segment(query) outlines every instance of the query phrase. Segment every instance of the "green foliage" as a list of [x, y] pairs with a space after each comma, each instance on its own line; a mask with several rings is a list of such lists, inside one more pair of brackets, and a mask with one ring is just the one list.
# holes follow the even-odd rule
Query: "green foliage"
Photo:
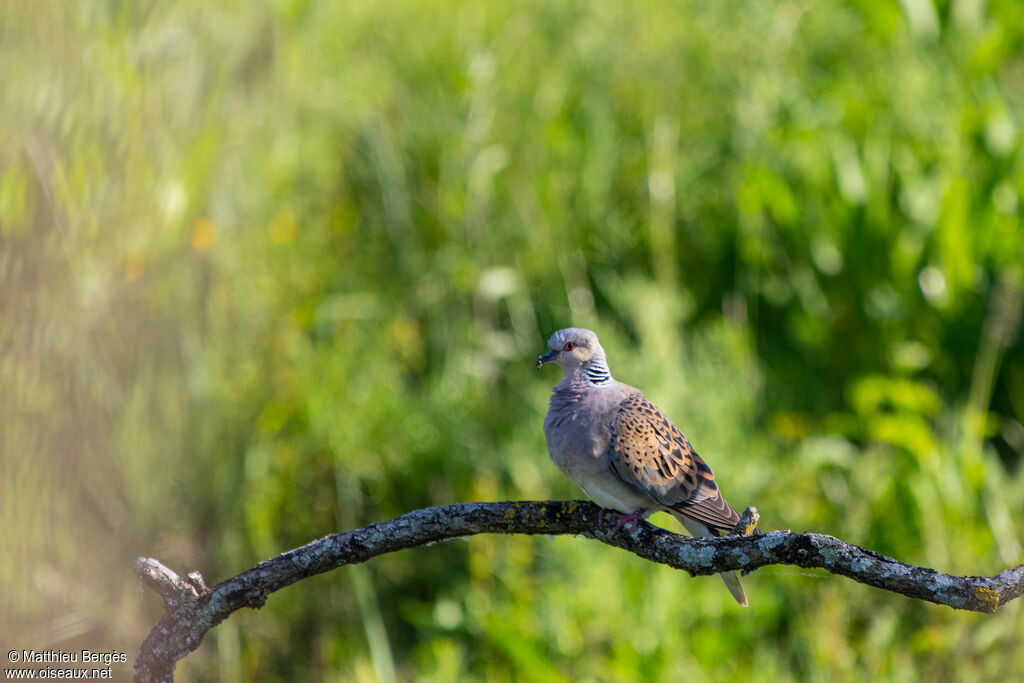
[[[215, 582], [307, 540], [428, 505], [470, 500], [580, 496], [546, 458], [541, 423], [555, 370], [532, 368], [548, 334], [572, 323], [599, 331], [617, 378], [643, 388], [690, 436], [735, 506], [758, 505], [763, 527], [823, 531], [908, 561], [966, 574], [990, 574], [1022, 561], [1024, 355], [1016, 332], [1022, 303], [1022, 15], [1016, 2], [788, 3], [345, 3], [287, 0], [270, 3], [127, 2], [16, 3], [0, 15], [0, 387], [0, 522], [6, 545], [0, 568], [0, 641], [19, 647], [136, 648], [160, 613], [155, 599], [138, 591], [128, 565], [142, 554]], [[716, 578], [693, 579], [581, 539], [483, 537], [400, 553], [301, 583], [221, 625], [178, 670], [184, 680], [848, 680], [1012, 680], [1024, 676], [1021, 605], [1013, 602], [993, 617], [957, 613], [819, 574], [771, 567], [744, 579], [752, 608], [740, 611]]]

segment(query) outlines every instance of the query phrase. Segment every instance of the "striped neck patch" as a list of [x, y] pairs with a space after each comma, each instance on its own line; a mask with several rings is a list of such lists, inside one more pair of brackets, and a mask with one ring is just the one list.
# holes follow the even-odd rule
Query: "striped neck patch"
[[604, 358], [597, 358], [590, 361], [584, 368], [584, 377], [588, 385], [603, 386], [608, 384], [613, 380]]

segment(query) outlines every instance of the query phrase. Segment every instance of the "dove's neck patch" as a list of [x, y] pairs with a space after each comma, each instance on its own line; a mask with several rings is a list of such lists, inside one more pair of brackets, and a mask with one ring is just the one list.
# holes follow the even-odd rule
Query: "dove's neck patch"
[[584, 372], [586, 383], [592, 386], [603, 386], [611, 384], [612, 378], [605, 359], [601, 357], [596, 357], [589, 361], [586, 366]]

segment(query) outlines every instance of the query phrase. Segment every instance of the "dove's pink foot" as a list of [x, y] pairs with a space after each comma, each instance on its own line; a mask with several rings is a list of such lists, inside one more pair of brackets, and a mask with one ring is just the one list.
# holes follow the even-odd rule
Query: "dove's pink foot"
[[646, 509], [640, 508], [628, 514], [624, 515], [617, 513], [620, 518], [615, 527], [612, 534], [616, 534], [627, 524], [632, 524], [631, 532], [635, 531], [639, 521], [643, 519], [646, 513]]

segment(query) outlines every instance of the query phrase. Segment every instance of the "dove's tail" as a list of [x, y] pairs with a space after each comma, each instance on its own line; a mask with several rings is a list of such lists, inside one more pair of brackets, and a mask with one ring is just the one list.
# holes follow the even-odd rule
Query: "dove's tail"
[[721, 578], [732, 595], [741, 607], [748, 607], [748, 602], [736, 571], [730, 572], [724, 572], [720, 574]]
[[[673, 514], [692, 536], [697, 537], [704, 537], [715, 536], [718, 534], [712, 531], [708, 526], [675, 510], [670, 510]], [[720, 573], [721, 578], [732, 595], [739, 605], [743, 607], [748, 607], [748, 602], [736, 571], [734, 571]]]

